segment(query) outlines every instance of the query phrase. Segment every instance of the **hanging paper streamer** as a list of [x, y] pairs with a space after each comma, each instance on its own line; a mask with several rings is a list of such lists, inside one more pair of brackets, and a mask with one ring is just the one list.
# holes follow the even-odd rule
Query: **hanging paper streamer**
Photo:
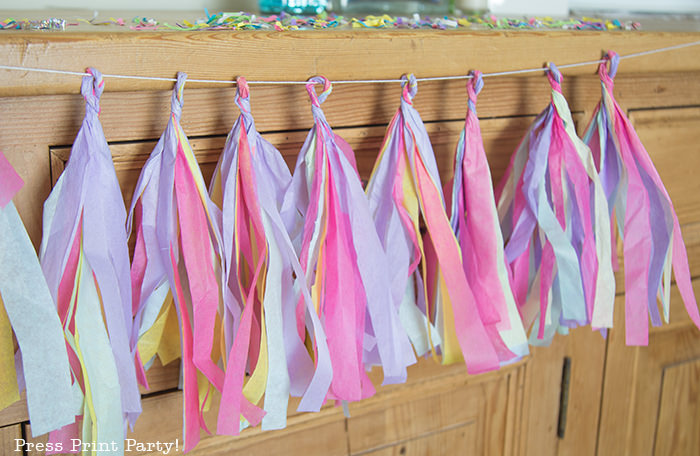
[[[609, 51], [599, 69], [603, 95], [584, 136], [584, 140], [590, 147], [594, 155], [611, 214], [616, 216], [618, 228], [623, 240], [625, 273], [625, 321], [626, 341], [628, 345], [648, 345], [649, 317], [655, 327], [661, 324], [657, 301], [657, 294], [662, 304], [664, 322], [668, 323], [671, 279], [672, 269], [687, 312], [696, 326], [700, 327], [700, 316], [692, 286], [686, 251], [679, 223], [671, 201], [657, 171], [632, 126], [613, 96], [614, 78], [619, 62], [619, 55]], [[612, 307], [604, 318], [612, 320]], [[614, 223], [611, 228], [614, 237]]]
[[604, 194], [590, 150], [577, 136], [569, 109], [561, 90], [561, 73], [551, 64], [547, 75], [552, 87], [552, 102], [536, 119], [512, 157], [506, 173], [497, 190], [498, 211], [506, 244], [505, 253], [512, 272], [512, 287], [526, 328], [534, 325], [530, 339], [531, 344], [548, 344], [556, 331], [566, 333], [568, 328], [591, 323], [596, 327], [611, 327], [612, 321], [597, 315], [607, 315], [612, 308], [614, 297], [614, 280], [611, 262], [610, 220]]
[[[292, 176], [280, 153], [256, 131], [250, 107], [249, 90], [245, 78], [238, 77], [235, 101], [241, 112], [228, 137], [211, 184], [212, 200], [222, 208], [222, 228], [226, 277], [224, 331], [226, 337], [227, 368], [222, 403], [219, 410], [218, 434], [237, 434], [240, 429], [241, 402], [246, 401], [257, 405], [264, 393], [264, 407], [263, 430], [285, 428], [290, 391], [302, 396], [314, 373], [314, 364], [297, 333], [293, 273], [302, 278], [303, 273], [280, 213], [280, 207]], [[327, 353], [324, 332], [319, 320], [314, 318], [310, 333], [317, 335], [316, 344], [322, 345], [318, 353]], [[331, 368], [328, 357], [319, 362], [317, 382], [322, 378], [327, 382], [330, 377]], [[316, 316], [307, 286], [302, 286], [308, 308]], [[251, 375], [244, 387], [246, 365]]]
[[503, 242], [494, 197], [492, 180], [484, 149], [476, 107], [477, 96], [484, 86], [481, 72], [475, 71], [467, 82], [468, 106], [464, 129], [461, 133], [455, 155], [454, 176], [449, 194], [451, 212], [450, 223], [459, 243], [462, 254], [462, 265], [490, 338], [498, 350], [499, 358], [502, 363], [516, 360], [528, 354], [527, 340], [510, 285], [503, 249]]
[[[143, 342], [148, 342], [148, 346], [158, 348], [149, 352], [150, 358], [158, 351], [173, 352], [172, 342], [164, 329], [171, 314], [175, 313], [179, 319], [184, 401], [184, 442], [186, 451], [192, 449], [199, 440], [200, 426], [207, 430], [203, 415], [212, 402], [213, 388], [222, 392], [225, 372], [217, 364], [220, 358], [220, 318], [218, 312], [220, 297], [219, 277], [221, 270], [220, 212], [210, 199], [200, 170], [191, 147], [180, 124], [186, 73], [178, 73], [177, 80], [172, 96], [172, 109], [169, 122], [143, 169], [135, 191], [129, 216], [128, 230], [133, 221], [136, 243], [131, 273], [135, 312], [132, 342], [138, 340], [139, 351], [144, 347]], [[256, 408], [247, 417], [257, 425], [261, 417]], [[143, 363], [147, 363], [151, 360], [144, 355]]]
[[[391, 285], [394, 299], [403, 299], [404, 316], [402, 320], [412, 335], [414, 346], [419, 354], [426, 352], [429, 344], [434, 348], [433, 329], [429, 323], [431, 316], [436, 323], [440, 336], [443, 363], [451, 363], [465, 360], [469, 373], [477, 373], [499, 368], [499, 357], [486, 329], [476, 301], [462, 269], [462, 259], [458, 244], [446, 215], [443, 194], [434, 154], [426, 131], [418, 112], [412, 107], [412, 100], [417, 91], [415, 76], [403, 77], [401, 105], [390, 124], [367, 188], [367, 192], [377, 229], [390, 261], [389, 269], [394, 275]], [[420, 233], [419, 225], [421, 214], [427, 228], [427, 249]], [[422, 334], [414, 330], [420, 326]], [[421, 316], [425, 322], [416, 322]]]
[[[390, 266], [376, 232], [354, 162], [354, 154], [347, 143], [333, 133], [320, 107], [331, 92], [331, 84], [325, 77], [313, 77], [307, 85], [315, 124], [308, 136], [299, 155], [290, 189], [285, 198], [284, 213], [290, 232], [298, 235], [301, 265], [304, 273], [301, 277], [310, 286], [313, 309], [308, 309], [301, 298], [296, 309], [297, 336], [304, 342], [307, 331], [315, 344], [313, 348], [317, 370], [330, 358], [333, 375], [324, 376], [325, 384], [312, 382], [301, 401], [300, 410], [318, 410], [325, 398], [349, 401], [356, 401], [374, 394], [374, 388], [365, 372], [366, 367], [377, 364], [382, 365], [385, 384], [406, 381], [406, 366], [415, 362], [415, 357], [398, 317], [398, 307], [388, 287]], [[322, 321], [328, 346], [328, 353], [320, 342], [323, 336], [305, 323], [308, 317]], [[322, 83], [323, 91], [318, 97], [313, 87]]]
[[[31, 242], [12, 200], [17, 191], [22, 187], [23, 181], [0, 151], [0, 410], [20, 399], [17, 376], [22, 376], [27, 392], [27, 403], [33, 436], [40, 435], [72, 423], [75, 419], [72, 396], [70, 371], [63, 333], [56, 309]], [[15, 352], [12, 334], [14, 330], [21, 353], [21, 365], [15, 371]]]
[[65, 168], [44, 206], [43, 235], [41, 249], [41, 264], [63, 327], [74, 384], [80, 403], [74, 413], [82, 416], [82, 421], [50, 434], [50, 441], [63, 443], [63, 449], [74, 448], [69, 439], [78, 438], [89, 445], [117, 445], [117, 453], [122, 453], [126, 419], [132, 427], [141, 410], [140, 397], [129, 336], [132, 328], [131, 292], [129, 276], [129, 257], [125, 227], [126, 213], [110, 152], [99, 119], [99, 100], [104, 88], [101, 74], [96, 69], [88, 69], [91, 75], [83, 78], [81, 92], [86, 101], [86, 114]]

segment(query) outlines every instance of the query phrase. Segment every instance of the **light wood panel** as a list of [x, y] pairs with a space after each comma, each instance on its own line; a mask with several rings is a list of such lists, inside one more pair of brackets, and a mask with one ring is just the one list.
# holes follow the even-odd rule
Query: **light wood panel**
[[478, 451], [477, 444], [479, 440], [478, 429], [474, 423], [467, 423], [448, 427], [438, 432], [424, 436], [400, 442], [394, 445], [367, 452], [359, 453], [354, 453], [353, 456], [365, 455], [372, 456], [408, 456], [431, 455], [473, 455], [484, 454]]
[[[347, 454], [347, 443], [345, 427], [345, 419], [341, 412], [332, 408], [325, 408], [317, 414], [299, 414], [289, 420], [288, 426], [284, 430], [263, 432], [258, 428], [244, 430], [239, 437], [219, 436], [209, 436], [202, 430], [200, 443], [188, 455], [222, 456], [232, 454], [259, 455], [263, 456], [281, 454], [315, 455], [322, 456], [329, 455], [338, 456]], [[128, 433], [125, 449], [126, 453], [135, 456], [154, 455], [163, 455], [162, 451], [155, 450], [158, 443], [173, 443], [169, 455], [181, 455], [184, 451], [184, 443], [182, 439], [182, 392], [175, 392], [147, 398], [143, 402], [143, 412], [134, 431]], [[204, 415], [210, 430], [215, 429], [216, 417], [216, 410], [212, 409]], [[43, 435], [36, 438], [28, 439], [31, 444], [41, 445], [47, 441], [47, 436]], [[44, 451], [29, 451], [27, 456], [43, 456]], [[26, 425], [28, 434], [31, 430], [30, 426]], [[150, 443], [152, 450], [147, 452]]]
[[[420, 442], [408, 445], [409, 441], [424, 439], [427, 443], [443, 437], [456, 440], [448, 445], [461, 445], [464, 440], [459, 435], [472, 425], [479, 436], [476, 440], [469, 439], [469, 445], [475, 445], [478, 450], [475, 454], [506, 454], [507, 442], [516, 424], [511, 407], [520, 400], [518, 383], [523, 367], [523, 362], [506, 367], [502, 371], [478, 376], [469, 376], [463, 365], [441, 366], [430, 359], [422, 359], [418, 364], [409, 368], [409, 378], [407, 384], [379, 387], [376, 396], [362, 402], [350, 404], [351, 419], [346, 420], [340, 408], [329, 404], [317, 413], [297, 413], [295, 409], [298, 399], [290, 401], [288, 428], [278, 431], [261, 431], [259, 427], [244, 430], [239, 437], [208, 436], [202, 431], [202, 441], [189, 455], [224, 455], [234, 451], [241, 451], [248, 455], [289, 454], [308, 455], [341, 455], [353, 451], [366, 452], [404, 443], [407, 447], [424, 448], [425, 444]], [[177, 442], [172, 454], [182, 454], [182, 392], [172, 392], [145, 398], [143, 402], [143, 410], [134, 432], [129, 432], [128, 437], [138, 443]], [[215, 428], [216, 409], [213, 409], [204, 416], [211, 429]], [[47, 435], [27, 439], [34, 445], [46, 444]], [[136, 446], [128, 453], [135, 456], [160, 453], [139, 451]], [[381, 380], [381, 372], [375, 368], [371, 374], [374, 381]], [[385, 421], [381, 422], [376, 417], [385, 411]], [[44, 452], [30, 451], [29, 456], [40, 456]], [[31, 427], [26, 424], [26, 434], [31, 436]], [[423, 398], [417, 404], [416, 397]], [[404, 411], [412, 412], [405, 416]]]
[[199, 456], [241, 454], [253, 456], [266, 456], [280, 454], [291, 454], [315, 456], [340, 456], [347, 455], [347, 442], [344, 418], [340, 415], [301, 423], [297, 425], [290, 425], [287, 429], [280, 431], [272, 431], [257, 435], [253, 438], [236, 440], [224, 437], [215, 437], [204, 440], [188, 455]]
[[0, 411], [0, 426], [4, 426], [17, 423], [28, 420], [28, 413], [26, 403], [26, 395], [23, 391], [20, 396], [20, 400]]
[[[347, 423], [350, 449], [351, 454], [362, 454], [400, 445], [404, 442], [427, 437], [455, 427], [473, 426], [477, 431], [476, 441], [472, 443], [476, 454], [512, 454], [513, 448], [511, 440], [516, 428], [515, 416], [521, 400], [522, 362], [505, 368], [498, 372], [477, 376], [469, 376], [462, 365], [452, 369], [454, 373], [435, 377], [426, 377], [422, 382], [411, 381], [411, 375], [416, 369], [409, 371], [409, 384], [382, 388], [375, 397], [350, 405], [350, 417]], [[470, 454], [459, 452], [454, 454]]]
[[[397, 78], [403, 73], [414, 72], [423, 77], [462, 74], [476, 67], [487, 73], [537, 67], [551, 61], [562, 64], [599, 59], [602, 51], [614, 46], [621, 55], [699, 40], [697, 33], [536, 31], [497, 31], [367, 30], [339, 31], [324, 30], [285, 32], [252, 31], [220, 32], [215, 31], [131, 33], [88, 33], [70, 32], [47, 34], [8, 31], [0, 37], [0, 53], [5, 56], [5, 64], [12, 65], [78, 71], [92, 65], [107, 74], [119, 74], [174, 77], [177, 71], [186, 71], [192, 78], [228, 80], [239, 74], [251, 80], [304, 80], [316, 74], [323, 74], [332, 79], [360, 79]], [[0, 76], [0, 93], [16, 95], [72, 93], [75, 89], [75, 77], [50, 74], [1, 71]], [[699, 48], [693, 47], [637, 59], [633, 66], [620, 66], [620, 72], [668, 72], [700, 69]], [[169, 88], [170, 83], [159, 81], [113, 80], [111, 90], [160, 90]], [[569, 68], [568, 73], [588, 74], [590, 68]]]
[[[13, 426], [0, 427], [0, 456], [20, 456], [23, 454], [23, 450], [21, 446], [22, 443], [20, 439], [22, 438], [21, 429], [21, 425], [11, 425]], [[18, 444], [20, 445], [18, 450]]]
[[[700, 424], [692, 415], [683, 415], [683, 406], [666, 393], [667, 404], [663, 402], [665, 372], [674, 366], [695, 365], [700, 356], [700, 332], [677, 307], [672, 310], [671, 319], [678, 323], [657, 328], [650, 328], [649, 347], [626, 347], [625, 342], [624, 319], [624, 296], [619, 296], [615, 303], [615, 328], [611, 331], [607, 357], [601, 414], [598, 454], [602, 456], [625, 454], [653, 454], [660, 424], [668, 430], [668, 408], [675, 410], [674, 418], [683, 423], [679, 433], [693, 432]], [[687, 379], [690, 383], [685, 388], [696, 388], [700, 381], [700, 377], [688, 378], [683, 371], [676, 374], [677, 382]], [[695, 280], [693, 284], [696, 295], [700, 295], [700, 280]], [[672, 302], [679, 303], [680, 299], [675, 291]], [[673, 443], [666, 441], [661, 443], [665, 447]], [[659, 414], [665, 408], [664, 415]], [[664, 421], [659, 421], [661, 415]]]
[[[47, 144], [55, 146], [71, 144], [80, 125], [84, 112], [84, 102], [79, 93], [79, 81], [74, 81], [73, 90], [64, 95], [50, 96], [8, 96], [0, 99], [0, 105], [5, 114], [0, 125], [0, 137], [3, 148], [9, 145]], [[172, 84], [165, 90], [141, 92], [112, 92], [108, 80], [101, 101], [101, 121], [109, 141], [158, 139], [168, 121]], [[398, 84], [337, 85], [322, 107], [332, 127], [361, 126], [387, 124], [398, 108], [401, 90]], [[700, 81], [693, 72], [668, 73], [661, 78], [648, 74], [622, 74], [616, 77], [615, 94], [624, 109], [686, 106], [700, 103]], [[538, 114], [549, 102], [550, 87], [545, 76], [487, 78], [477, 104], [479, 116], [485, 118]], [[263, 132], [308, 129], [312, 123], [309, 98], [302, 86], [251, 86], [251, 105], [258, 129]], [[234, 102], [235, 88], [212, 88], [194, 89], [186, 84], [182, 120], [183, 127], [190, 136], [227, 134], [239, 112]], [[464, 119], [467, 106], [465, 81], [430, 81], [419, 83], [414, 103], [425, 122]], [[593, 67], [586, 75], [565, 76], [562, 88], [573, 111], [592, 111], [601, 94], [600, 82]]]
[[[595, 455], [599, 416], [599, 404], [601, 399], [605, 361], [606, 342], [601, 335], [587, 327], [573, 329], [568, 336], [556, 335], [552, 343], [545, 347], [532, 347], [532, 357], [526, 368], [523, 413], [521, 424], [522, 443], [521, 454], [534, 456], [547, 455]], [[560, 417], [560, 403], [564, 362], [565, 357], [570, 359], [570, 375], [568, 387], [568, 402], [563, 436], [558, 436], [558, 428]]]
[[[495, 381], [473, 387], [451, 388], [436, 394], [431, 394], [427, 391], [415, 390], [406, 394], [414, 397], [411, 401], [404, 400], [391, 406], [387, 404], [381, 408], [364, 412], [354, 412], [348, 423], [351, 453], [356, 454], [373, 451], [378, 448], [438, 432], [443, 428], [455, 426], [470, 426], [479, 427], [479, 421], [489, 419], [485, 412], [485, 405], [488, 400], [499, 396], [508, 397], [504, 379]], [[479, 432], [479, 439], [474, 444], [474, 449], [483, 449], [485, 435]]]
[[700, 448], [700, 359], [665, 368], [664, 372], [659, 414], [656, 432], [654, 454], [659, 456], [666, 455], [691, 455], [697, 453]]
[[143, 386], [139, 386], [141, 394], [153, 394], [161, 391], [174, 389], [178, 388], [180, 369], [180, 360], [175, 360], [163, 366], [160, 360], [157, 356], [150, 369], [146, 372], [146, 376], [149, 388], [144, 388]]

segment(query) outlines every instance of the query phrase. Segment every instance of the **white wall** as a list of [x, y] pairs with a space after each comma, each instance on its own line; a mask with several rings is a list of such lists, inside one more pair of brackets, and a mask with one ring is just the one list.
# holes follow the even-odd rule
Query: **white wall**
[[609, 11], [642, 12], [675, 13], [700, 13], [700, 0], [601, 0], [569, 0], [569, 5], [572, 10], [588, 10]]
[[0, 0], [0, 10], [24, 10], [57, 9], [108, 10], [148, 10], [152, 11], [157, 10], [166, 11], [179, 10], [204, 11], [205, 6], [212, 13], [222, 11], [252, 11], [257, 9], [257, 0], [251, 0], [19, 0]]

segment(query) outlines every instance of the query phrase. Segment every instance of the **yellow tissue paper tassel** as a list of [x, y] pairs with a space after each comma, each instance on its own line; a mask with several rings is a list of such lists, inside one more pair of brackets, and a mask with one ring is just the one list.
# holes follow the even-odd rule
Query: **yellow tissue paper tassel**
[[14, 348], [13, 335], [9, 320], [6, 313], [4, 305], [0, 295], [0, 411], [20, 399], [16, 377], [16, 372], [14, 358]]

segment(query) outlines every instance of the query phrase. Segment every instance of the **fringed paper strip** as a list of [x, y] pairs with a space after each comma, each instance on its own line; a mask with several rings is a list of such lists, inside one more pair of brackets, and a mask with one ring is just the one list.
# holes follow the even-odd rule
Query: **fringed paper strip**
[[[415, 357], [398, 317], [398, 307], [388, 287], [390, 266], [374, 227], [368, 204], [355, 167], [353, 152], [345, 141], [333, 133], [320, 107], [331, 92], [331, 84], [325, 77], [313, 77], [307, 85], [315, 124], [308, 136], [299, 155], [290, 189], [285, 198], [284, 213], [287, 224], [298, 243], [303, 276], [311, 290], [312, 309], [301, 298], [297, 307], [296, 319], [299, 339], [304, 342], [307, 332], [312, 339], [317, 372], [330, 361], [332, 372], [325, 373], [321, 381], [310, 384], [299, 406], [299, 410], [318, 410], [326, 398], [347, 401], [356, 401], [374, 394], [374, 388], [364, 370], [369, 366], [379, 364], [383, 367], [385, 384], [406, 381], [406, 366], [415, 362]], [[322, 322], [328, 349], [322, 344], [323, 334], [314, 329]], [[316, 83], [322, 84], [323, 90], [319, 97], [314, 89]], [[305, 323], [310, 319], [314, 322], [313, 327]]]
[[[33, 436], [37, 436], [73, 423], [75, 419], [70, 371], [63, 333], [56, 309], [32, 244], [12, 200], [17, 191], [23, 186], [23, 181], [0, 151], [0, 410], [18, 400], [20, 391], [17, 383], [25, 383], [27, 393], [27, 403]], [[12, 334], [14, 330], [20, 350], [15, 354]], [[22, 360], [15, 370], [15, 356]]]
[[[172, 96], [172, 110], [167, 127], [143, 168], [132, 201], [128, 229], [133, 221], [136, 237], [136, 243], [131, 273], [134, 296], [134, 328], [131, 341], [137, 341], [143, 363], [149, 363], [157, 351], [173, 354], [174, 348], [166, 330], [168, 320], [174, 312], [179, 321], [184, 397], [184, 442], [186, 451], [192, 449], [199, 440], [200, 426], [208, 432], [203, 415], [210, 407], [214, 390], [222, 391], [224, 384], [224, 370], [217, 364], [220, 359], [220, 319], [219, 315], [221, 262], [220, 211], [211, 201], [194, 154], [180, 123], [186, 74], [179, 72]], [[251, 405], [244, 411], [250, 422], [257, 424], [262, 417], [259, 409]]]
[[[477, 303], [462, 268], [462, 258], [457, 241], [447, 218], [438, 169], [430, 141], [419, 114], [412, 106], [412, 100], [417, 91], [415, 76], [403, 77], [401, 105], [389, 126], [378, 158], [367, 188], [367, 192], [378, 233], [389, 258], [389, 270], [393, 275], [390, 284], [394, 299], [402, 299], [403, 322], [411, 334], [414, 346], [419, 354], [425, 353], [430, 346], [436, 354], [430, 320], [436, 322], [440, 336], [443, 363], [451, 363], [465, 360], [469, 373], [477, 373], [499, 368], [499, 357], [482, 320], [490, 321], [490, 314], [481, 315], [479, 305], [487, 308], [489, 303]], [[423, 241], [419, 226], [421, 214], [427, 228], [426, 247]]]
[[484, 149], [476, 106], [477, 96], [484, 86], [481, 72], [475, 71], [467, 82], [468, 108], [465, 123], [455, 152], [454, 175], [448, 199], [450, 209], [450, 223], [459, 243], [462, 254], [462, 265], [490, 337], [497, 349], [501, 363], [511, 362], [528, 354], [527, 340], [510, 285], [504, 254], [502, 237], [495, 203], [491, 174]]
[[131, 290], [129, 276], [129, 255], [125, 228], [126, 213], [110, 152], [99, 119], [99, 100], [104, 88], [102, 76], [96, 69], [88, 69], [91, 75], [83, 78], [81, 91], [86, 101], [86, 114], [65, 168], [44, 206], [44, 230], [41, 248], [41, 264], [63, 326], [74, 383], [79, 385], [83, 398], [74, 413], [83, 417], [75, 423], [50, 434], [50, 442], [63, 442], [63, 449], [74, 448], [69, 439], [78, 439], [93, 448], [116, 444], [118, 453], [122, 453], [126, 420], [133, 425], [141, 410], [140, 397], [133, 357], [134, 347], [129, 340], [132, 327]]
[[[230, 133], [214, 174], [210, 190], [212, 200], [222, 208], [223, 220], [222, 228], [226, 277], [224, 327], [228, 357], [222, 405], [219, 410], [218, 434], [236, 434], [240, 431], [239, 420], [242, 399], [258, 405], [264, 392], [264, 409], [266, 414], [262, 421], [262, 430], [285, 428], [290, 390], [301, 396], [314, 372], [313, 362], [297, 334], [293, 274], [302, 277], [303, 273], [280, 213], [280, 207], [292, 176], [280, 153], [256, 131], [250, 107], [249, 91], [245, 78], [238, 77], [235, 101], [241, 112]], [[326, 339], [317, 318], [312, 324], [312, 333]], [[319, 375], [330, 373], [330, 365], [320, 363]], [[251, 376], [244, 385], [246, 367]], [[303, 287], [309, 302], [308, 288]]]
[[590, 150], [577, 136], [568, 106], [561, 92], [561, 74], [552, 63], [547, 74], [552, 88], [552, 102], [536, 119], [512, 157], [506, 173], [497, 190], [498, 211], [506, 244], [505, 253], [512, 272], [512, 286], [526, 329], [534, 324], [530, 339], [531, 344], [548, 344], [557, 330], [566, 334], [568, 328], [595, 322], [595, 327], [609, 327], [612, 322], [597, 316], [607, 314], [614, 301], [614, 280], [611, 263], [610, 221], [604, 194]]
[[[601, 64], [599, 70], [603, 95], [583, 138], [593, 152], [609, 207], [609, 213], [617, 218], [618, 231], [623, 239], [625, 275], [625, 321], [626, 341], [628, 345], [648, 345], [649, 316], [654, 327], [661, 324], [657, 301], [657, 295], [662, 303], [664, 321], [668, 323], [671, 279], [672, 269], [687, 312], [696, 326], [700, 327], [700, 316], [692, 286], [686, 250], [677, 216], [667, 192], [650, 158], [629, 121], [613, 96], [614, 77], [619, 63], [619, 55], [610, 51], [605, 59], [609, 65], [609, 72], [606, 63]], [[604, 316], [605, 322], [612, 321], [612, 306]], [[611, 226], [613, 238], [615, 229], [614, 222]]]

